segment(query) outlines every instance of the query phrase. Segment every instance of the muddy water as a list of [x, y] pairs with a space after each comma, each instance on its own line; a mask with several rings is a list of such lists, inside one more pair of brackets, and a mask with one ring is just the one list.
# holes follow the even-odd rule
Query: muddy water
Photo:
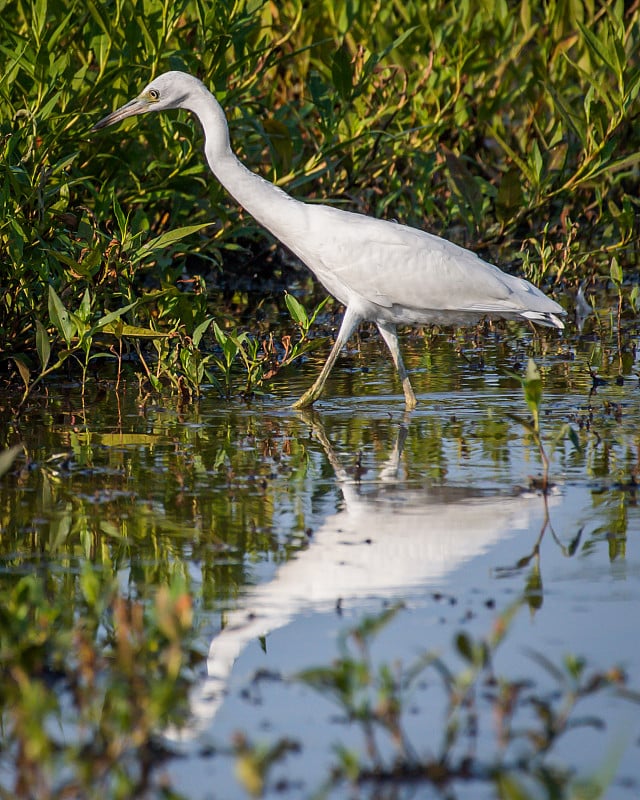
[[[1, 484], [3, 576], [6, 581], [42, 565], [55, 574], [75, 573], [86, 558], [115, 570], [134, 596], [143, 596], [177, 572], [185, 576], [195, 603], [208, 663], [193, 688], [191, 726], [166, 736], [184, 755], [164, 767], [176, 791], [189, 798], [242, 797], [228, 746], [238, 730], [255, 742], [291, 737], [301, 746], [273, 768], [266, 795], [304, 797], [321, 787], [335, 761], [335, 743], [365, 752], [361, 733], [328, 698], [286, 678], [303, 669], [332, 663], [342, 636], [362, 619], [400, 601], [405, 605], [371, 646], [376, 663], [408, 664], [426, 650], [436, 652], [454, 672], [463, 666], [453, 644], [455, 634], [488, 635], [501, 614], [525, 597], [495, 658], [496, 674], [533, 682], [542, 694], [559, 688], [542, 658], [559, 665], [567, 654], [584, 658], [593, 671], [622, 665], [635, 689], [640, 683], [639, 609], [640, 605], [640, 519], [632, 477], [639, 465], [640, 397], [633, 354], [622, 358], [591, 340], [547, 335], [544, 339], [447, 337], [407, 341], [407, 362], [421, 405], [406, 416], [399, 388], [376, 340], [365, 340], [340, 361], [314, 414], [294, 413], [287, 405], [309, 384], [317, 366], [313, 361], [274, 380], [270, 393], [249, 403], [220, 401], [212, 387], [193, 405], [142, 397], [133, 386], [119, 395], [94, 388], [83, 406], [77, 386], [50, 387], [49, 399], [29, 409], [11, 437], [23, 436], [33, 466]], [[605, 724], [580, 728], [559, 740], [552, 759], [585, 777], [616, 764], [611, 796], [635, 798], [640, 790], [638, 707], [608, 692], [587, 700], [579, 712]], [[551, 454], [553, 489], [547, 503], [529, 484], [541, 472], [539, 455], [527, 432], [509, 414], [527, 415], [521, 388], [508, 372], [521, 372], [532, 353], [544, 373], [543, 427]], [[440, 752], [446, 697], [431, 675], [407, 699], [406, 733], [418, 753]], [[480, 706], [480, 754], [490, 763], [498, 747], [489, 708]], [[581, 449], [553, 436], [568, 420], [577, 434]], [[459, 797], [485, 797], [487, 786], [456, 786]], [[398, 788], [394, 797], [430, 797], [431, 788]], [[589, 364], [608, 382], [595, 387]]]

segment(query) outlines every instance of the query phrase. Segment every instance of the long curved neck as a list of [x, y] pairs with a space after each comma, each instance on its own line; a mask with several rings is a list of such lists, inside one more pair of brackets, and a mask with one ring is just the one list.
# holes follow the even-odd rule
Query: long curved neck
[[193, 102], [186, 101], [184, 106], [193, 112], [198, 118], [203, 128], [205, 136], [205, 154], [210, 168], [219, 181], [238, 203], [275, 236], [292, 249], [296, 250], [294, 242], [288, 241], [293, 233], [303, 230], [305, 226], [306, 208], [304, 203], [296, 200], [274, 185], [248, 169], [240, 162], [231, 149], [227, 121], [221, 107], [216, 98], [202, 85], [202, 94], [197, 96]]

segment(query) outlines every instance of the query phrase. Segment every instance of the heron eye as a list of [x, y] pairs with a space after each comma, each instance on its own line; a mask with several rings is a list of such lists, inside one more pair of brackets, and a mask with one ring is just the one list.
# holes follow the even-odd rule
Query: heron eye
[[159, 90], [155, 89], [150, 89], [148, 93], [150, 98], [153, 100], [158, 100], [160, 96]]

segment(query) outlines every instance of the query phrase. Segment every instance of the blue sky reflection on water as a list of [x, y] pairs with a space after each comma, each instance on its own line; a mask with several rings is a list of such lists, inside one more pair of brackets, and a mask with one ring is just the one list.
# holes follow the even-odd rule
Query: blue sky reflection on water
[[[598, 474], [597, 452], [576, 465], [568, 443], [558, 447], [551, 470], [558, 485], [549, 499], [549, 521], [536, 556], [532, 553], [544, 526], [544, 500], [534, 493], [514, 491], [540, 470], [536, 451], [513, 423], [508, 454], [487, 451], [487, 419], [501, 417], [493, 397], [429, 396], [405, 424], [400, 413], [391, 417], [385, 398], [370, 398], [361, 414], [407, 437], [401, 454], [381, 453], [364, 440], [360, 459], [365, 471], [358, 486], [344, 464], [353, 462], [355, 453], [340, 451], [355, 417], [353, 408], [339, 406], [345, 400], [328, 401], [320, 413], [313, 459], [331, 463], [336, 483], [309, 517], [313, 532], [308, 547], [280, 566], [254, 567], [253, 584], [225, 614], [225, 630], [213, 624], [208, 677], [194, 692], [195, 730], [184, 745], [188, 756], [169, 768], [176, 785], [195, 797], [242, 797], [228, 756], [198, 758], [198, 747], [205, 743], [224, 747], [238, 730], [254, 741], [275, 741], [280, 735], [299, 739], [303, 748], [274, 769], [270, 786], [283, 777], [295, 797], [312, 796], [335, 761], [335, 743], [363, 750], [361, 732], [341, 721], [338, 707], [296, 682], [251, 679], [261, 672], [287, 677], [304, 668], [330, 664], [337, 654], [339, 636], [368, 614], [380, 612], [387, 604], [400, 600], [407, 605], [377, 639], [373, 651], [377, 661], [409, 663], [426, 650], [435, 650], [453, 670], [463, 666], [451, 643], [457, 631], [487, 636], [499, 614], [516, 602], [535, 573], [537, 600], [519, 609], [495, 660], [496, 674], [532, 680], [543, 694], [558, 688], [535, 654], [559, 664], [566, 655], [584, 657], [591, 671], [621, 665], [635, 689], [640, 670], [637, 612], [640, 600], [640, 560], [633, 546], [640, 532], [640, 516], [633, 492], [615, 485], [625, 457], [624, 446], [609, 464], [610, 474]], [[576, 717], [592, 715], [607, 722], [604, 731], [585, 726], [561, 738], [549, 761], [574, 766], [584, 778], [620, 759], [611, 797], [636, 797], [640, 780], [640, 714], [636, 705], [605, 691], [578, 706]], [[438, 752], [445, 709], [444, 697], [432, 673], [410, 699], [405, 729], [418, 752]], [[411, 444], [424, 430], [433, 435], [433, 423], [443, 430], [435, 472], [427, 461], [411, 462]], [[479, 744], [492, 759], [497, 748], [487, 705]], [[459, 798], [487, 797], [487, 785], [457, 786]], [[397, 790], [399, 798], [436, 796], [428, 785]], [[503, 396], [503, 408], [522, 413], [522, 397], [516, 392]], [[553, 413], [559, 417], [585, 400], [564, 397]], [[462, 438], [451, 429], [457, 421], [465, 426]], [[345, 786], [330, 796], [351, 796]], [[611, 545], [626, 536], [624, 548]], [[625, 438], [621, 424], [617, 445]], [[527, 565], [514, 568], [526, 556]]]

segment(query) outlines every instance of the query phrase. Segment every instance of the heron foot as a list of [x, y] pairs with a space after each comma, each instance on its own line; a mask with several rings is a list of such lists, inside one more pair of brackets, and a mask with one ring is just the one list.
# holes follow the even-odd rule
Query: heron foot
[[415, 395], [411, 397], [405, 396], [405, 403], [406, 409], [410, 411], [415, 409], [418, 403], [417, 399], [416, 399]]
[[308, 390], [297, 400], [293, 403], [291, 407], [298, 410], [306, 409], [310, 408], [320, 395], [320, 393], [315, 390], [315, 385]]
[[409, 380], [408, 375], [402, 381], [405, 400], [406, 409], [410, 411], [416, 408], [418, 402]]

